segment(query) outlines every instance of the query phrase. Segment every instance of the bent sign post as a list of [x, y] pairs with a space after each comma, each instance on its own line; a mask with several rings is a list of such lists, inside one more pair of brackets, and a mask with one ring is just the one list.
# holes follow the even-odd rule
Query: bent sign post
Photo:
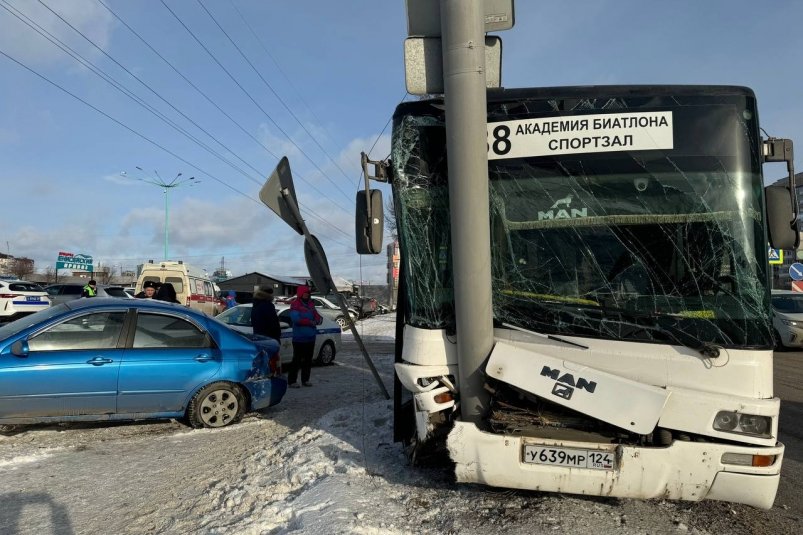
[[318, 239], [309, 232], [299, 210], [288, 159], [283, 157], [270, 177], [261, 189], [259, 194], [260, 200], [294, 230], [305, 237], [304, 253], [308, 269], [316, 287], [325, 293], [333, 292], [337, 295], [340, 307], [366, 362], [386, 399], [391, 398], [377, 371], [367, 351], [348, 311], [344, 297], [338, 292], [332, 279], [325, 253]]

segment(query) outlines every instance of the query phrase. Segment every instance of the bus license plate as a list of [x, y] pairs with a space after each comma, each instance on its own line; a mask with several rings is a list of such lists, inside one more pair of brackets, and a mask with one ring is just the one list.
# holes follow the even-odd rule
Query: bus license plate
[[613, 470], [615, 466], [615, 455], [611, 452], [596, 450], [574, 449], [557, 447], [524, 445], [524, 463], [538, 464], [605, 470]]

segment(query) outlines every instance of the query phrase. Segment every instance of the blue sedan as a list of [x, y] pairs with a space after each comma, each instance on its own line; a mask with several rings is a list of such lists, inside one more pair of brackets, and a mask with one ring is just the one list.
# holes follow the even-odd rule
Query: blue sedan
[[267, 339], [256, 343], [209, 317], [180, 305], [148, 300], [94, 298], [71, 301], [28, 316], [0, 327], [0, 424], [165, 418], [185, 419], [192, 427], [221, 427], [238, 421], [246, 411], [261, 409], [279, 403], [287, 390], [287, 381], [282, 377], [277, 342]]

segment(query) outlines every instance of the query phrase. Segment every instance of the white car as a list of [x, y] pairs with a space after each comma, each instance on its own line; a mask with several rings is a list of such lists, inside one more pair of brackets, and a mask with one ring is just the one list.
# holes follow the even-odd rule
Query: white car
[[776, 348], [803, 348], [803, 293], [783, 290], [772, 290], [771, 300], [773, 315], [773, 327], [776, 339]]
[[0, 280], [0, 321], [10, 321], [24, 315], [31, 314], [48, 308], [52, 304], [47, 293], [42, 287], [35, 283], [18, 280]]
[[[337, 323], [323, 316], [323, 322], [317, 328], [317, 333], [314, 352], [314, 362], [323, 365], [331, 364], [334, 360], [336, 353], [340, 350], [341, 342], [341, 328]], [[233, 329], [248, 335], [253, 335], [253, 329], [251, 325], [251, 318], [252, 304], [242, 304], [226, 310], [214, 318], [224, 323]], [[293, 357], [292, 334], [290, 315], [290, 309], [288, 305], [277, 304], [276, 308], [282, 330], [280, 355], [283, 363], [290, 363]]]

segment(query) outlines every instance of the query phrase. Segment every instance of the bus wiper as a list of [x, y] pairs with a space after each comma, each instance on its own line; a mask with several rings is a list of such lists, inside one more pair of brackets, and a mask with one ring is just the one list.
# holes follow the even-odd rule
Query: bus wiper
[[706, 358], [718, 358], [720, 355], [720, 347], [712, 343], [707, 342], [703, 342], [679, 328], [673, 325], [665, 325], [659, 324], [656, 316], [608, 306], [599, 305], [567, 304], [566, 306], [588, 310], [597, 310], [606, 314], [608, 313], [617, 314], [624, 320], [626, 318], [633, 320], [646, 320], [650, 323], [647, 325], [635, 325], [644, 330], [657, 332], [663, 334], [673, 342], [677, 344], [693, 350], [699, 353]]
[[590, 348], [586, 346], [549, 334], [542, 333], [528, 329], [509, 323], [501, 322], [501, 325], [508, 328], [540, 337], [559, 342], [586, 350]]

